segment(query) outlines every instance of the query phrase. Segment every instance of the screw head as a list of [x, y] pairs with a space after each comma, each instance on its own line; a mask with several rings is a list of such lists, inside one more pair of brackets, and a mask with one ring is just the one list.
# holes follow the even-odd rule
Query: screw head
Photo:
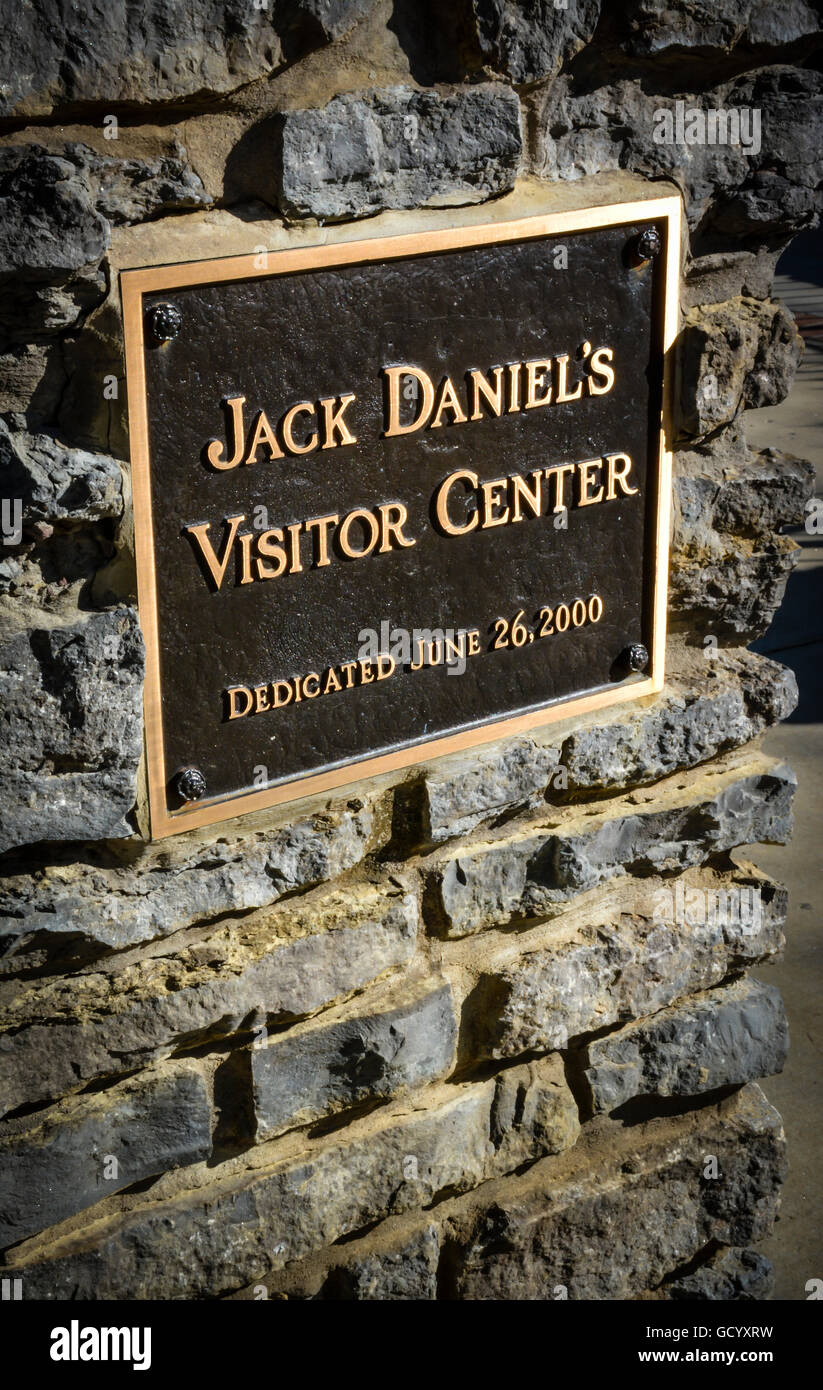
[[656, 227], [651, 226], [644, 229], [639, 235], [636, 242], [636, 254], [639, 261], [643, 262], [652, 259], [658, 255], [662, 249], [662, 240], [659, 232]]
[[649, 652], [643, 644], [633, 642], [621, 653], [620, 664], [631, 673], [636, 673], [645, 670], [649, 663]]
[[169, 341], [177, 336], [181, 330], [183, 322], [183, 317], [179, 308], [171, 303], [158, 303], [150, 307], [147, 315], [149, 328], [154, 339], [160, 344]]
[[206, 780], [201, 771], [196, 766], [188, 766], [178, 771], [175, 776], [174, 783], [177, 792], [181, 799], [188, 802], [199, 800], [206, 794], [207, 788]]

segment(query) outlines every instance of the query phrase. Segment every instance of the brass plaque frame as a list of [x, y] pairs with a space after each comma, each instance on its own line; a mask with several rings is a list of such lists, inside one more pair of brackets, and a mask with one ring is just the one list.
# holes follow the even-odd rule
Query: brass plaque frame
[[[267, 269], [260, 270], [258, 253], [120, 271], [120, 284], [124, 329], [139, 611], [147, 655], [144, 701], [146, 772], [151, 833], [153, 840], [332, 790], [361, 779], [414, 766], [430, 758], [460, 751], [568, 718], [654, 694], [664, 686], [664, 676], [671, 481], [670, 427], [672, 395], [672, 357], [678, 326], [681, 200], [675, 195], [472, 225], [269, 251]], [[521, 714], [438, 736], [275, 785], [185, 804], [178, 810], [168, 808], [166, 790], [168, 777], [163, 748], [162, 699], [146, 386], [143, 296], [159, 291], [433, 253], [651, 221], [667, 226], [662, 260], [663, 310], [656, 337], [662, 360], [662, 395], [653, 552], [650, 567], [652, 630], [648, 673], [625, 684], [562, 699]]]

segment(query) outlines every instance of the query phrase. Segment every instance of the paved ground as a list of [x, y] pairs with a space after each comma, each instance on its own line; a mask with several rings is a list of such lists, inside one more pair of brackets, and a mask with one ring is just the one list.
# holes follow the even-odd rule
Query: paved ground
[[[806, 1281], [823, 1278], [823, 1142], [823, 875], [820, 855], [823, 836], [823, 528], [820, 533], [793, 532], [803, 552], [774, 625], [757, 647], [792, 668], [798, 676], [801, 702], [791, 719], [767, 736], [765, 750], [788, 761], [799, 777], [795, 835], [789, 847], [757, 847], [750, 855], [763, 869], [790, 886], [790, 903], [785, 961], [759, 971], [762, 980], [779, 985], [786, 1003], [791, 1029], [791, 1053], [783, 1074], [764, 1083], [764, 1090], [783, 1116], [789, 1145], [789, 1175], [775, 1232], [762, 1248], [775, 1264], [775, 1298], [787, 1300], [806, 1299]], [[756, 448], [771, 445], [812, 460], [817, 467], [817, 494], [823, 499], [823, 349], [809, 345], [789, 399], [777, 407], [746, 413], [747, 437]], [[782, 262], [774, 293], [798, 313], [823, 315], [823, 233], [800, 237]]]

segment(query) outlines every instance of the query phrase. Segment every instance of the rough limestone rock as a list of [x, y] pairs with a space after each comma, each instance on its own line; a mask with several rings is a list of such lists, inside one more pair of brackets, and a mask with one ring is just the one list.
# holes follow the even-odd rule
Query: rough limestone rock
[[714, 531], [723, 535], [767, 538], [784, 526], [802, 526], [806, 513], [806, 506], [815, 486], [814, 466], [809, 462], [772, 448], [757, 452], [747, 446], [743, 430], [738, 426], [734, 426], [695, 450], [680, 450], [675, 454], [673, 547], [683, 553], [695, 546], [707, 552], [711, 549]]
[[560, 746], [541, 743], [529, 737], [512, 739], [467, 754], [438, 759], [420, 773], [405, 797], [409, 819], [416, 839], [424, 844], [437, 844], [471, 830], [491, 814], [518, 805], [531, 805], [542, 800], [548, 783], [560, 760]]
[[185, 148], [175, 141], [175, 155], [161, 155], [152, 160], [122, 159], [101, 155], [82, 143], [70, 143], [65, 148], [65, 158], [71, 161], [85, 177], [93, 192], [96, 208], [114, 225], [127, 224], [170, 213], [210, 206], [212, 201], [198, 175], [190, 168]]
[[[482, 749], [438, 759], [415, 775], [401, 793], [404, 831], [414, 844], [436, 845], [467, 833], [495, 814], [540, 807], [545, 801], [562, 802], [590, 789], [617, 789], [658, 780], [679, 769], [690, 768], [726, 750], [747, 743], [776, 721], [787, 718], [798, 702], [794, 673], [775, 662], [745, 650], [712, 648], [710, 661], [703, 653], [672, 645], [667, 655], [667, 685], [661, 694], [623, 709], [598, 711], [595, 715], [557, 724], [535, 736], [506, 739]], [[800, 461], [771, 457], [763, 466], [767, 511], [793, 520], [808, 466]], [[755, 503], [756, 489], [747, 487], [745, 470], [739, 469], [740, 478], [731, 477], [724, 493], [716, 482], [711, 497], [718, 502], [718, 526]], [[701, 483], [696, 516], [708, 503]]]
[[546, 1154], [560, 1152], [574, 1144], [580, 1131], [577, 1107], [567, 1086], [562, 1060], [558, 1057], [545, 1057], [500, 1072], [495, 1079], [495, 1088], [490, 1114], [490, 1139], [496, 1153], [498, 1165], [505, 1171], [518, 1166], [536, 1144], [538, 1152]]
[[[823, 112], [823, 77], [815, 71], [778, 66], [744, 74], [697, 95], [684, 89], [664, 98], [635, 81], [623, 80], [600, 86], [561, 75], [542, 92], [537, 111], [538, 138], [534, 172], [548, 180], [571, 179], [622, 168], [655, 177], [673, 178], [685, 195], [695, 254], [715, 252], [730, 241], [740, 250], [740, 240], [764, 242], [773, 237], [788, 237], [813, 223], [819, 206]], [[749, 110], [763, 113], [759, 139], [753, 128], [746, 143], [688, 143], [679, 137], [675, 120], [680, 100], [685, 111]]]
[[126, 818], [135, 803], [137, 769], [142, 750], [142, 684], [144, 665], [143, 641], [134, 610], [124, 607], [109, 612], [92, 614], [67, 627], [23, 632], [9, 639], [0, 650], [0, 768], [4, 793], [0, 809], [0, 851], [32, 842], [125, 837], [133, 832]]
[[673, 629], [710, 633], [717, 639], [732, 643], [752, 642], [766, 632], [783, 600], [787, 582], [798, 560], [799, 548], [791, 539], [777, 535], [770, 542], [731, 538], [725, 545], [715, 541], [709, 551], [699, 550], [696, 555], [689, 550], [676, 553], [671, 572], [669, 603]]
[[[496, 1080], [430, 1089], [417, 1109], [403, 1111], [402, 1102], [350, 1126], [346, 1134], [303, 1144], [292, 1156], [269, 1159], [261, 1149], [252, 1168], [240, 1160], [206, 1189], [138, 1205], [133, 1211], [100, 1219], [89, 1233], [79, 1228], [50, 1245], [37, 1240], [18, 1247], [6, 1268], [24, 1276], [29, 1297], [62, 1299], [68, 1296], [104, 1299], [127, 1297], [191, 1298], [230, 1291], [392, 1213], [430, 1205], [439, 1194], [465, 1191], [547, 1152], [556, 1153], [573, 1143], [578, 1133], [576, 1107], [569, 1091], [561, 1092], [556, 1058], [529, 1067], [516, 1128], [499, 1147], [489, 1135], [497, 1084]], [[528, 1098], [530, 1090], [548, 1089], [554, 1099], [546, 1103]], [[546, 1115], [553, 1105], [557, 1122], [551, 1127]], [[226, 1222], [231, 1223], [232, 1241], [225, 1240]]]
[[[570, 1039], [659, 1011], [681, 997], [717, 985], [730, 974], [781, 950], [786, 896], [763, 881], [705, 875], [690, 883], [705, 906], [705, 917], [679, 910], [676, 899], [655, 891], [631, 913], [592, 912], [592, 926], [581, 929], [559, 927], [551, 943], [512, 960], [505, 952], [488, 964], [466, 1006], [474, 1054], [500, 1058], [565, 1047]], [[729, 902], [738, 904], [739, 912], [727, 910]]]
[[282, 128], [280, 205], [289, 218], [313, 217], [323, 220], [363, 217], [383, 209], [479, 202], [502, 193], [513, 187], [522, 149], [519, 101], [513, 92], [500, 84], [479, 84], [447, 95], [398, 87], [334, 97], [324, 108], [286, 112]]
[[122, 1082], [100, 1093], [74, 1099], [26, 1121], [0, 1125], [0, 1242], [4, 1247], [69, 1217], [117, 1191], [152, 1176], [206, 1158], [211, 1150], [211, 1107], [206, 1083], [195, 1062], [171, 1062], [155, 1071]]
[[611, 802], [603, 813], [583, 812], [577, 819], [529, 824], [484, 842], [467, 844], [432, 870], [430, 915], [434, 929], [451, 938], [551, 912], [580, 893], [631, 873], [668, 872], [704, 862], [709, 856], [743, 844], [762, 841], [784, 843], [791, 833], [791, 803], [797, 779], [785, 765], [747, 770], [742, 767], [714, 775], [702, 789], [684, 779], [672, 790], [646, 794], [646, 806], [635, 810], [644, 793]]
[[608, 720], [602, 715], [579, 728], [563, 741], [561, 760], [570, 794], [604, 787], [615, 790], [658, 780], [681, 768], [686, 769], [750, 741], [770, 725], [788, 717], [797, 705], [797, 684], [791, 670], [748, 651], [723, 652], [713, 647], [711, 659], [704, 651], [691, 655], [681, 652], [666, 689], [647, 705], [632, 707]]
[[440, 1241], [437, 1225], [431, 1222], [396, 1250], [377, 1251], [354, 1258], [335, 1268], [320, 1297], [352, 1301], [406, 1301], [433, 1300], [437, 1298]]
[[0, 485], [4, 497], [20, 499], [24, 525], [33, 522], [76, 521], [91, 522], [106, 517], [118, 517], [122, 510], [122, 473], [117, 461], [109, 456], [68, 447], [49, 435], [31, 435], [21, 431], [14, 432], [0, 419]]
[[564, 63], [588, 43], [595, 30], [601, 9], [601, 0], [582, 0], [559, 7], [551, 0], [534, 0], [526, 6], [519, 0], [471, 0], [476, 37], [485, 62], [517, 84], [525, 84], [554, 76]]
[[733, 426], [697, 449], [677, 451], [675, 462], [670, 610], [678, 626], [703, 627], [732, 642], [749, 641], [765, 632], [783, 598], [786, 583], [800, 553], [793, 540], [775, 533], [782, 526], [802, 526], [806, 515], [806, 504], [814, 489], [814, 465], [772, 449], [755, 454], [746, 445], [740, 426]]
[[69, 161], [49, 154], [38, 146], [11, 146], [0, 149], [0, 288], [3, 302], [0, 312], [0, 347], [59, 332], [77, 323], [79, 317], [104, 299], [107, 281], [98, 268], [109, 244], [109, 223], [95, 208], [93, 190], [84, 175]]
[[741, 298], [727, 303], [690, 310], [680, 336], [680, 427], [685, 437], [700, 439], [733, 420], [742, 409], [777, 404], [788, 395], [804, 346], [789, 309], [777, 302], [753, 300]]
[[788, 1026], [779, 990], [747, 979], [695, 999], [689, 999], [589, 1044], [585, 1074], [595, 1112], [614, 1110], [638, 1095], [689, 1096], [770, 1076], [782, 1070], [788, 1049]]
[[266, 1139], [287, 1130], [339, 1112], [366, 1100], [385, 1099], [444, 1076], [453, 1064], [457, 1029], [454, 1003], [449, 985], [427, 982], [391, 994], [341, 1021], [325, 1021], [296, 1028], [249, 1053], [257, 1139]]
[[[435, 1214], [427, 1212], [421, 1217], [411, 1214], [390, 1217], [381, 1223], [367, 1236], [348, 1240], [303, 1260], [293, 1262], [281, 1270], [267, 1274], [264, 1286], [270, 1299], [297, 1301], [430, 1301], [438, 1298], [443, 1229]], [[260, 1283], [227, 1294], [229, 1300], [248, 1301], [260, 1297]]]
[[[648, 1129], [657, 1139], [633, 1152], [597, 1157], [588, 1169], [573, 1169], [565, 1180], [551, 1180], [558, 1163], [539, 1164], [507, 1192], [503, 1190], [455, 1262], [452, 1296], [461, 1299], [544, 1300], [561, 1287], [570, 1300], [621, 1300], [652, 1287], [711, 1240], [740, 1245], [766, 1235], [775, 1217], [780, 1183], [785, 1170], [785, 1142], [779, 1116], [756, 1086], [751, 1087], [727, 1110], [698, 1112], [659, 1133], [653, 1123]], [[716, 1181], [702, 1181], [705, 1154], [717, 1156], [720, 1175]]]
[[723, 250], [688, 259], [681, 285], [681, 302], [684, 312], [703, 305], [719, 303], [741, 297], [764, 300], [771, 297], [775, 269], [782, 249], [757, 248], [753, 250]]
[[773, 1289], [773, 1269], [770, 1261], [756, 1250], [743, 1248], [727, 1248], [717, 1251], [706, 1263], [689, 1273], [667, 1282], [660, 1288], [659, 1297], [673, 1301], [766, 1301], [771, 1298]]
[[36, 117], [101, 104], [171, 102], [229, 92], [255, 79], [266, 76], [303, 50], [343, 35], [373, 4], [375, 0], [289, 0], [277, 5], [257, 5], [244, 0], [201, 0], [196, 4], [163, 0], [147, 8], [143, 0], [74, 0], [30, 0], [21, 8], [10, 0], [2, 0], [3, 25], [10, 37], [0, 62], [0, 117]]
[[370, 847], [375, 824], [375, 802], [359, 799], [335, 802], [298, 820], [263, 830], [232, 829], [198, 839], [140, 848], [124, 856], [107, 849], [62, 862], [57, 858], [41, 866], [7, 864], [7, 875], [0, 885], [0, 938], [19, 951], [28, 937], [43, 932], [57, 942], [62, 935], [79, 938], [98, 947], [119, 949], [161, 937], [221, 914], [265, 907], [296, 889], [304, 889], [333, 878], [362, 861]]
[[[785, 1145], [778, 1116], [756, 1086], [719, 1105], [669, 1120], [651, 1120], [627, 1128], [613, 1121], [595, 1120], [595, 1143], [540, 1160], [523, 1174], [488, 1183], [478, 1191], [446, 1200], [418, 1216], [392, 1217], [363, 1236], [267, 1275], [266, 1288], [271, 1299], [471, 1298], [574, 1300], [767, 1297], [766, 1260], [751, 1250], [724, 1247], [690, 1275], [665, 1279], [714, 1240], [728, 1241], [730, 1228], [747, 1240], [765, 1235], [774, 1217], [780, 1180], [785, 1170]], [[702, 1173], [707, 1152], [718, 1157], [721, 1175], [710, 1198]], [[249, 1300], [260, 1296], [257, 1283], [233, 1295]], [[411, 1262], [407, 1278], [401, 1272], [405, 1252]], [[488, 1256], [494, 1261], [491, 1281], [485, 1278]], [[435, 1282], [430, 1275], [439, 1251]]]
[[698, 6], [689, 0], [632, 0], [624, 9], [624, 19], [631, 34], [623, 45], [628, 52], [646, 55], [658, 55], [672, 52], [701, 53], [711, 54], [715, 50], [729, 51], [741, 46], [748, 48], [776, 48], [815, 35], [819, 29], [819, 18], [806, 0], [791, 0], [777, 8], [765, 0], [702, 0]]
[[0, 414], [17, 413], [24, 417], [28, 429], [36, 429], [54, 417], [66, 384], [66, 374], [58, 343], [51, 342], [10, 345], [8, 352], [0, 352]]
[[364, 889], [338, 892], [301, 907], [197, 933], [176, 952], [115, 963], [111, 972], [95, 971], [32, 983], [23, 991], [13, 981], [0, 986], [4, 1030], [0, 1035], [0, 1114], [75, 1091], [98, 1077], [127, 1073], [169, 1055], [175, 1047], [200, 1044], [269, 1023], [280, 1026], [342, 998], [411, 959], [417, 936], [417, 903], [410, 894]]
[[278, 8], [277, 18], [287, 35], [295, 35], [303, 39], [302, 47], [306, 49], [341, 38], [347, 34], [359, 20], [365, 16], [374, 8], [376, 0], [284, 0]]

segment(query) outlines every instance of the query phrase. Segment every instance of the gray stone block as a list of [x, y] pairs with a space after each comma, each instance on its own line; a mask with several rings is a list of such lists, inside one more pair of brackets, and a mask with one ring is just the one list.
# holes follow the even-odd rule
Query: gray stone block
[[790, 311], [779, 302], [741, 298], [717, 305], [702, 306], [690, 311], [681, 332], [679, 357], [680, 383], [679, 396], [679, 429], [685, 437], [701, 439], [732, 421], [743, 408], [758, 408], [779, 403], [788, 395], [804, 346]]
[[561, 760], [570, 793], [600, 789], [614, 790], [655, 781], [680, 769], [691, 768], [729, 749], [743, 745], [791, 713], [797, 704], [797, 684], [792, 672], [777, 663], [747, 651], [721, 651], [715, 648], [710, 659], [703, 650], [679, 653], [676, 661], [669, 664], [670, 678], [664, 691], [654, 700], [610, 717], [607, 711], [570, 734], [563, 743]]
[[211, 1150], [211, 1107], [206, 1081], [194, 1062], [168, 1062], [153, 1072], [121, 1082], [101, 1093], [75, 1098], [39, 1115], [0, 1126], [0, 1247], [8, 1246], [80, 1212], [121, 1189], [174, 1168], [207, 1158]]
[[[623, 79], [606, 84], [577, 84], [563, 73], [540, 94], [535, 114], [537, 132], [534, 171], [546, 180], [573, 179], [618, 169], [675, 180], [684, 193], [689, 226], [693, 230], [694, 254], [715, 252], [725, 243], [740, 251], [748, 240], [756, 247], [775, 237], [787, 238], [814, 222], [819, 207], [820, 130], [823, 119], [823, 79], [820, 74], [784, 65], [746, 73], [707, 90], [700, 85], [704, 72], [692, 83], [687, 73], [674, 94], [663, 97], [646, 82]], [[761, 117], [761, 138], [747, 146], [740, 142], [684, 144], [674, 130], [677, 100], [684, 102], [683, 110], [757, 110]], [[658, 113], [669, 111], [673, 139], [668, 137]]]
[[773, 1269], [770, 1260], [754, 1249], [738, 1248], [725, 1248], [716, 1252], [710, 1259], [688, 1274], [682, 1275], [664, 1283], [660, 1288], [659, 1298], [672, 1301], [765, 1301], [771, 1298], [773, 1289]]
[[501, 85], [481, 84], [447, 95], [398, 87], [334, 97], [323, 109], [290, 111], [283, 116], [280, 207], [288, 217], [327, 220], [367, 216], [381, 209], [478, 202], [513, 188], [522, 148], [519, 101], [513, 91]]
[[[441, 1202], [432, 1211], [390, 1219], [362, 1237], [286, 1266], [265, 1279], [271, 1299], [364, 1299], [381, 1296], [407, 1299], [592, 1300], [767, 1297], [766, 1261], [752, 1250], [724, 1247], [690, 1275], [669, 1279], [670, 1272], [694, 1258], [715, 1241], [727, 1241], [732, 1230], [744, 1241], [765, 1236], [775, 1216], [779, 1187], [785, 1173], [785, 1147], [779, 1117], [756, 1086], [728, 1101], [669, 1120], [653, 1120], [627, 1127], [598, 1119], [593, 1143], [583, 1143], [558, 1157], [541, 1159], [524, 1173]], [[704, 1179], [705, 1157], [710, 1152], [718, 1159], [718, 1179]], [[437, 1245], [441, 1251], [435, 1291], [431, 1271]], [[243, 1300], [259, 1296], [255, 1285], [234, 1294]], [[405, 1251], [409, 1259], [408, 1278], [402, 1274]]]
[[785, 764], [751, 768], [731, 768], [701, 785], [698, 774], [676, 787], [653, 793], [612, 802], [605, 811], [549, 818], [523, 825], [484, 842], [472, 842], [443, 858], [430, 874], [433, 899], [430, 914], [433, 929], [447, 937], [465, 936], [484, 929], [549, 914], [580, 893], [631, 873], [668, 872], [702, 863], [712, 854], [757, 841], [784, 843], [791, 834], [791, 806], [796, 780]]
[[[722, 752], [749, 742], [767, 727], [789, 716], [797, 702], [797, 687], [793, 672], [768, 659], [741, 649], [722, 651], [714, 647], [709, 661], [703, 651], [672, 645], [667, 655], [667, 685], [659, 695], [630, 707], [604, 711], [553, 726], [538, 736], [510, 738], [472, 752], [441, 758], [424, 768], [401, 791], [405, 833], [415, 844], [438, 845], [475, 829], [483, 820], [516, 809], [536, 809], [548, 801], [561, 802], [589, 789], [620, 789], [657, 780], [677, 770], [690, 768]], [[772, 509], [794, 507], [797, 472], [792, 465], [786, 482], [778, 482]], [[731, 504], [743, 511], [730, 482]], [[799, 477], [804, 480], [806, 465], [801, 464]]]
[[[591, 926], [559, 930], [551, 945], [541, 946], [513, 959], [507, 951], [488, 962], [465, 1008], [466, 1026], [473, 1056], [512, 1057], [528, 1052], [565, 1047], [570, 1039], [628, 1020], [653, 1014], [683, 996], [712, 987], [749, 964], [776, 954], [782, 947], [786, 896], [767, 880], [704, 873], [681, 881], [692, 897], [686, 899], [688, 910], [680, 911], [673, 886], [649, 888], [645, 897], [639, 892], [632, 909], [610, 914], [606, 903], [592, 913]], [[736, 902], [738, 912], [728, 910]]]
[[328, 803], [322, 810], [267, 829], [235, 828], [173, 843], [135, 846], [132, 853], [119, 855], [105, 849], [65, 862], [51, 860], [41, 865], [7, 865], [7, 874], [0, 887], [0, 940], [19, 951], [33, 935], [51, 937], [58, 946], [60, 938], [76, 937], [99, 949], [122, 948], [161, 937], [222, 914], [265, 907], [296, 889], [305, 889], [333, 878], [362, 861], [371, 846], [378, 796]]
[[162, 154], [153, 159], [119, 158], [101, 155], [84, 144], [73, 142], [65, 146], [64, 157], [72, 162], [90, 186], [97, 210], [113, 225], [129, 224], [166, 214], [211, 206], [212, 199], [206, 192], [200, 178], [190, 167], [185, 148], [175, 141], [173, 154]]
[[0, 348], [64, 331], [105, 297], [107, 281], [98, 267], [109, 245], [109, 224], [95, 208], [93, 192], [86, 178], [69, 161], [51, 155], [38, 146], [8, 146], [0, 150], [0, 287], [3, 296], [0, 311]]
[[278, 69], [287, 60], [345, 33], [372, 5], [374, 0], [288, 0], [275, 6], [251, 4], [244, 0], [202, 0], [195, 5], [173, 0], [148, 8], [138, 0], [89, 0], [81, 6], [66, 7], [57, 0], [30, 0], [22, 9], [4, 0], [9, 37], [0, 66], [0, 115], [7, 117], [38, 117], [80, 106], [159, 103], [226, 93]]
[[122, 510], [122, 472], [116, 460], [105, 454], [94, 454], [64, 445], [50, 435], [12, 431], [0, 420], [0, 486], [4, 499], [20, 499], [24, 526], [38, 520], [50, 523], [56, 521], [92, 522], [107, 517], [118, 517]]
[[750, 48], [779, 48], [817, 34], [820, 21], [806, 0], [790, 0], [778, 9], [759, 0], [702, 0], [699, 6], [688, 0], [668, 0], [664, 6], [657, 0], [633, 0], [624, 9], [623, 16], [631, 35], [622, 44], [628, 52], [645, 55], [675, 54], [682, 59], [687, 54], [710, 56], [715, 49], [726, 53], [741, 45]]
[[437, 1225], [431, 1222], [395, 1250], [366, 1253], [337, 1267], [320, 1298], [355, 1301], [428, 1301], [437, 1299], [440, 1240]]
[[437, 760], [421, 772], [409, 801], [412, 812], [413, 834], [425, 844], [441, 843], [473, 829], [486, 817], [514, 806], [535, 804], [542, 801], [548, 783], [560, 760], [560, 744], [543, 743], [530, 738], [514, 738], [469, 753]]
[[768, 630], [783, 600], [788, 580], [798, 560], [800, 549], [789, 537], [775, 535], [770, 541], [714, 536], [710, 550], [688, 549], [673, 553], [669, 594], [669, 606], [672, 630], [698, 632], [725, 643], [749, 643], [760, 637]]
[[594, 1112], [613, 1111], [636, 1096], [690, 1096], [770, 1076], [782, 1070], [788, 1050], [788, 1025], [778, 989], [746, 979], [694, 999], [688, 999], [588, 1045], [586, 1072]]
[[[738, 1245], [764, 1237], [774, 1221], [780, 1185], [785, 1172], [785, 1143], [779, 1116], [755, 1085], [719, 1115], [716, 1110], [697, 1112], [686, 1121], [634, 1133], [634, 1153], [616, 1145], [617, 1153], [592, 1154], [587, 1169], [580, 1165], [555, 1178], [549, 1160], [536, 1166], [520, 1183], [500, 1193], [454, 1261], [452, 1297], [471, 1300], [542, 1300], [564, 1297], [573, 1300], [624, 1300], [657, 1285], [669, 1271], [696, 1255], [711, 1240]], [[718, 1158], [717, 1180], [703, 1179], [706, 1153]]]
[[[27, 1298], [62, 1299], [68, 1296], [105, 1299], [122, 1297], [185, 1298], [214, 1295], [238, 1288], [390, 1214], [430, 1205], [440, 1195], [465, 1191], [547, 1151], [547, 1107], [535, 1103], [523, 1112], [539, 1117], [534, 1131], [524, 1118], [512, 1142], [497, 1148], [489, 1136], [496, 1081], [447, 1086], [427, 1091], [419, 1106], [405, 1113], [400, 1102], [349, 1127], [346, 1135], [302, 1144], [296, 1152], [263, 1165], [265, 1154], [258, 1153], [258, 1167], [236, 1166], [202, 1190], [193, 1189], [166, 1200], [154, 1200], [96, 1222], [93, 1230], [68, 1232], [53, 1249], [39, 1240], [20, 1246], [2, 1271], [23, 1278]], [[577, 1132], [576, 1108], [569, 1092], [556, 1104], [557, 1122], [549, 1138], [554, 1153], [575, 1139]], [[532, 1066], [524, 1087], [560, 1089], [556, 1058]]]
[[451, 990], [447, 984], [429, 981], [386, 994], [343, 1019], [301, 1026], [259, 1048], [252, 1048], [250, 1059], [257, 1138], [264, 1139], [370, 1100], [384, 1099], [442, 1077], [453, 1065], [457, 1026]]
[[709, 553], [718, 543], [717, 531], [723, 536], [767, 538], [782, 527], [803, 525], [806, 504], [814, 490], [814, 467], [810, 462], [772, 448], [757, 452], [748, 447], [742, 427], [732, 426], [700, 449], [678, 451], [674, 458], [674, 489], [675, 507], [673, 541], [675, 568], [681, 553], [690, 556], [698, 551]]
[[515, 0], [471, 0], [475, 31], [484, 61], [517, 84], [526, 84], [556, 75], [563, 64], [588, 43], [594, 33], [600, 13], [601, 0], [583, 0], [562, 6], [555, 5], [554, 0], [535, 0], [527, 6]]
[[107, 612], [90, 614], [70, 626], [21, 632], [8, 640], [0, 650], [0, 770], [4, 793], [0, 809], [0, 851], [33, 842], [126, 837], [133, 833], [126, 817], [135, 804], [137, 771], [142, 749], [142, 685], [144, 666], [143, 640], [134, 610], [125, 607]]
[[676, 624], [707, 628], [717, 637], [735, 642], [749, 641], [766, 631], [782, 599], [788, 577], [800, 552], [792, 539], [774, 533], [782, 526], [802, 526], [806, 515], [805, 506], [814, 489], [814, 465], [772, 448], [756, 454], [746, 444], [742, 429], [737, 424], [696, 450], [680, 450], [675, 456], [674, 505], [669, 606]]
[[366, 888], [335, 893], [300, 907], [201, 933], [176, 952], [145, 957], [106, 971], [83, 972], [55, 980], [36, 981], [22, 989], [12, 981], [0, 987], [5, 1029], [0, 1036], [0, 1114], [75, 1091], [96, 1078], [121, 1074], [167, 1056], [175, 1047], [196, 1045], [269, 1022], [279, 1024], [310, 1014], [408, 961], [415, 948], [418, 908], [412, 895]]

